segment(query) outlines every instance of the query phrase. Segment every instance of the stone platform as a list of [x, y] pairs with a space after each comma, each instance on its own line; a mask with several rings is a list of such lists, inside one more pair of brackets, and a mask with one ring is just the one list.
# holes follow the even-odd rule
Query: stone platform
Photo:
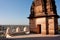
[[0, 38], [0, 40], [60, 40], [60, 35], [47, 35], [35, 34], [31, 34], [29, 35], [25, 35], [15, 36], [8, 38]]
[[9, 37], [7, 38], [28, 38], [39, 37], [58, 37], [59, 36], [60, 38], [60, 35], [47, 35], [35, 34], [31, 34], [27, 35], [21, 35]]

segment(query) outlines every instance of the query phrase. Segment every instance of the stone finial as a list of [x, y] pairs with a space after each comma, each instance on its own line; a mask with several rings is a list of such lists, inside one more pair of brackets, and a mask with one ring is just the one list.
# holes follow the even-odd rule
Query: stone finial
[[28, 27], [24, 27], [23, 31], [27, 34], [31, 33], [30, 32]]
[[16, 30], [16, 32], [20, 32], [21, 31], [19, 27], [17, 27]]
[[10, 27], [7, 27], [6, 34], [6, 38], [11, 37], [10, 35], [11, 31], [10, 32]]

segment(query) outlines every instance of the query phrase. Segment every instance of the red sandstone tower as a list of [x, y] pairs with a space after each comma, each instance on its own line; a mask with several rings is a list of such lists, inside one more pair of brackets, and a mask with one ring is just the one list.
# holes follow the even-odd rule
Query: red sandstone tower
[[55, 0], [34, 0], [32, 4], [30, 12], [31, 12], [30, 16], [29, 17], [28, 16], [29, 20], [30, 31], [35, 33], [44, 34], [54, 34], [58, 33], [58, 19], [59, 15], [58, 17], [56, 10]]

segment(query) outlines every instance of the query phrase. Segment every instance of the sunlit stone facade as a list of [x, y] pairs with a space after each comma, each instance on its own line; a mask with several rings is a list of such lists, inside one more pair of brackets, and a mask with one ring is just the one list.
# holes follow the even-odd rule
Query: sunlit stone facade
[[27, 18], [29, 18], [29, 22], [30, 32], [31, 32], [42, 34], [46, 34], [44, 35], [49, 34], [54, 34], [58, 33], [58, 20], [59, 16], [57, 14], [56, 9], [55, 0], [34, 0], [32, 3], [30, 11], [31, 12], [29, 17]]

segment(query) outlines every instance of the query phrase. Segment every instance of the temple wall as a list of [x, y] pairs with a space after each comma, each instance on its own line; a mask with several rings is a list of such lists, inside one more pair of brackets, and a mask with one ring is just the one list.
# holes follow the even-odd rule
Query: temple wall
[[35, 24], [36, 26], [35, 19], [31, 19], [29, 20], [30, 22], [29, 21], [30, 26], [29, 24], [30, 30], [31, 31], [35, 31], [35, 26], [36, 28]]
[[37, 18], [36, 21], [36, 26], [39, 25], [41, 25], [41, 34], [46, 34], [46, 18], [45, 17], [43, 18]]
[[54, 25], [55, 29], [55, 34], [59, 33], [58, 32], [58, 18], [54, 17], [54, 23], [55, 21]]
[[49, 17], [48, 20], [48, 31], [49, 29], [48, 33], [51, 34], [55, 34], [55, 30], [54, 23], [54, 17]]
[[48, 22], [49, 26], [48, 25], [49, 34], [54, 34], [58, 33], [58, 23], [57, 18], [53, 17], [49, 17], [51, 18], [48, 18]]

